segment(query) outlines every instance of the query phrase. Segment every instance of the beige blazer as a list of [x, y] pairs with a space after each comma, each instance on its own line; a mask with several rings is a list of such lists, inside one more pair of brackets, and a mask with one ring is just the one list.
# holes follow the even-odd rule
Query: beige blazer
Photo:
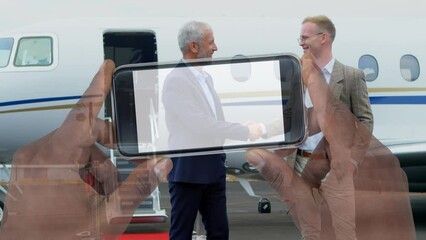
[[[329, 85], [334, 97], [347, 106], [360, 122], [364, 124], [366, 128], [372, 132], [374, 122], [367, 88], [364, 73], [360, 70], [343, 64], [336, 60], [332, 72]], [[266, 138], [274, 136], [282, 132], [283, 125], [278, 121], [275, 120], [265, 124], [266, 130]]]
[[333, 69], [330, 80], [329, 86], [335, 98], [340, 100], [340, 102], [344, 103], [356, 117], [364, 126], [372, 132], [373, 130], [374, 121], [367, 89], [364, 73], [359, 69], [354, 68], [343, 64], [336, 60]]

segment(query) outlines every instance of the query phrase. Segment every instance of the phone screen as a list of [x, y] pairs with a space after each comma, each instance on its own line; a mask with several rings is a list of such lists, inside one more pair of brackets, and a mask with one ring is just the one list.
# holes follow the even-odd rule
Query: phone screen
[[[208, 154], [215, 152], [252, 147], [275, 147], [299, 144], [305, 137], [305, 120], [303, 104], [303, 94], [300, 76], [300, 66], [298, 60], [289, 54], [268, 56], [246, 57], [238, 56], [230, 59], [202, 60], [193, 62], [181, 61], [177, 63], [134, 65], [120, 67], [114, 75], [113, 94], [114, 117], [116, 124], [119, 151], [126, 156], [146, 156], [159, 154], [178, 155]], [[261, 134], [251, 134], [248, 125], [259, 123], [254, 129], [262, 129]]]

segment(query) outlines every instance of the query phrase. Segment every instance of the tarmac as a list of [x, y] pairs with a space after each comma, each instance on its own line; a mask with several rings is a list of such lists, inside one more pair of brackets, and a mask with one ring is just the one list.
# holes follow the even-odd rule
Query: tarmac
[[[266, 239], [270, 240], [281, 239], [293, 239], [297, 240], [301, 239], [301, 235], [293, 223], [285, 204], [281, 201], [277, 195], [265, 181], [252, 181], [250, 182], [256, 195], [259, 195], [260, 197], [251, 197], [243, 189], [237, 181], [227, 181], [227, 205], [230, 234], [230, 239], [234, 240]], [[145, 224], [133, 224], [128, 227], [126, 234], [144, 233], [148, 234], [159, 233], [157, 239], [162, 239], [160, 233], [164, 233], [168, 232], [170, 225], [169, 218], [165, 223]], [[169, 216], [170, 210], [170, 199], [166, 183], [162, 183], [159, 188], [161, 195], [161, 207], [165, 209]], [[258, 204], [261, 196], [265, 197], [271, 202], [271, 213], [258, 213]], [[202, 236], [196, 238], [195, 235], [193, 239], [206, 239]], [[143, 237], [143, 235], [139, 235], [141, 239], [148, 239]], [[205, 233], [202, 230], [201, 234]], [[149, 239], [154, 239], [152, 236]]]
[[[301, 234], [295, 226], [288, 212], [287, 206], [282, 202], [274, 191], [265, 181], [250, 181], [254, 191], [259, 197], [250, 197], [243, 189], [237, 181], [227, 181], [227, 201], [230, 236], [230, 240], [249, 240], [253, 239], [270, 240], [301, 240]], [[168, 239], [168, 232], [170, 225], [169, 218], [165, 223], [145, 224], [131, 224], [119, 240], [131, 240], [135, 239], [162, 240]], [[426, 239], [426, 197], [412, 203], [417, 239]], [[161, 194], [161, 205], [169, 216], [170, 210], [169, 196], [166, 182], [162, 183], [159, 187]], [[260, 197], [265, 197], [270, 201], [271, 207], [271, 213], [258, 213], [258, 204]], [[193, 239], [198, 240], [206, 239], [205, 236], [194, 236]]]

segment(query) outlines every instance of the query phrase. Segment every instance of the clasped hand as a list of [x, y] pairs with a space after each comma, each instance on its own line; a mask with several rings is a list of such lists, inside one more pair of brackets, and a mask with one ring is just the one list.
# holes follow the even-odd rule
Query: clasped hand
[[0, 229], [0, 239], [78, 239], [82, 238], [91, 239], [116, 239], [126, 228], [140, 202], [150, 194], [167, 175], [172, 166], [171, 160], [164, 158], [154, 158], [146, 160], [135, 160], [137, 167], [124, 182], [120, 182], [118, 171], [108, 157], [98, 148], [97, 144], [112, 148], [114, 144], [111, 123], [98, 118], [98, 114], [111, 87], [112, 76], [115, 66], [112, 61], [107, 60], [102, 65], [82, 97], [68, 115], [61, 126], [54, 131], [19, 150], [13, 158], [11, 176], [6, 203], [8, 212], [8, 219]]

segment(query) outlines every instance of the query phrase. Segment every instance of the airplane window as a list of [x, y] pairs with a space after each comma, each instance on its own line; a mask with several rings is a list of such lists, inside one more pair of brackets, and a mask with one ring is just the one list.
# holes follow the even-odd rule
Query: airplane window
[[13, 38], [0, 38], [0, 68], [6, 67], [8, 65], [12, 49], [13, 43]]
[[358, 68], [362, 70], [364, 72], [366, 81], [373, 81], [377, 79], [379, 71], [378, 63], [376, 58], [371, 55], [367, 54], [366, 55], [362, 55], [359, 59], [358, 64]]
[[413, 81], [417, 80], [420, 74], [420, 66], [418, 61], [416, 57], [412, 55], [408, 54], [403, 56], [402, 56], [400, 60], [400, 69], [402, 77], [407, 81]]
[[244, 82], [248, 80], [251, 76], [251, 66], [250, 61], [245, 55], [237, 54], [239, 55], [235, 55], [231, 61], [232, 62], [240, 62], [240, 64], [234, 64], [230, 65], [230, 70], [232, 75], [234, 79], [235, 80], [239, 82]]
[[24, 66], [48, 66], [52, 64], [52, 38], [48, 37], [26, 37], [19, 40], [17, 53], [15, 58], [14, 65], [19, 67]]

